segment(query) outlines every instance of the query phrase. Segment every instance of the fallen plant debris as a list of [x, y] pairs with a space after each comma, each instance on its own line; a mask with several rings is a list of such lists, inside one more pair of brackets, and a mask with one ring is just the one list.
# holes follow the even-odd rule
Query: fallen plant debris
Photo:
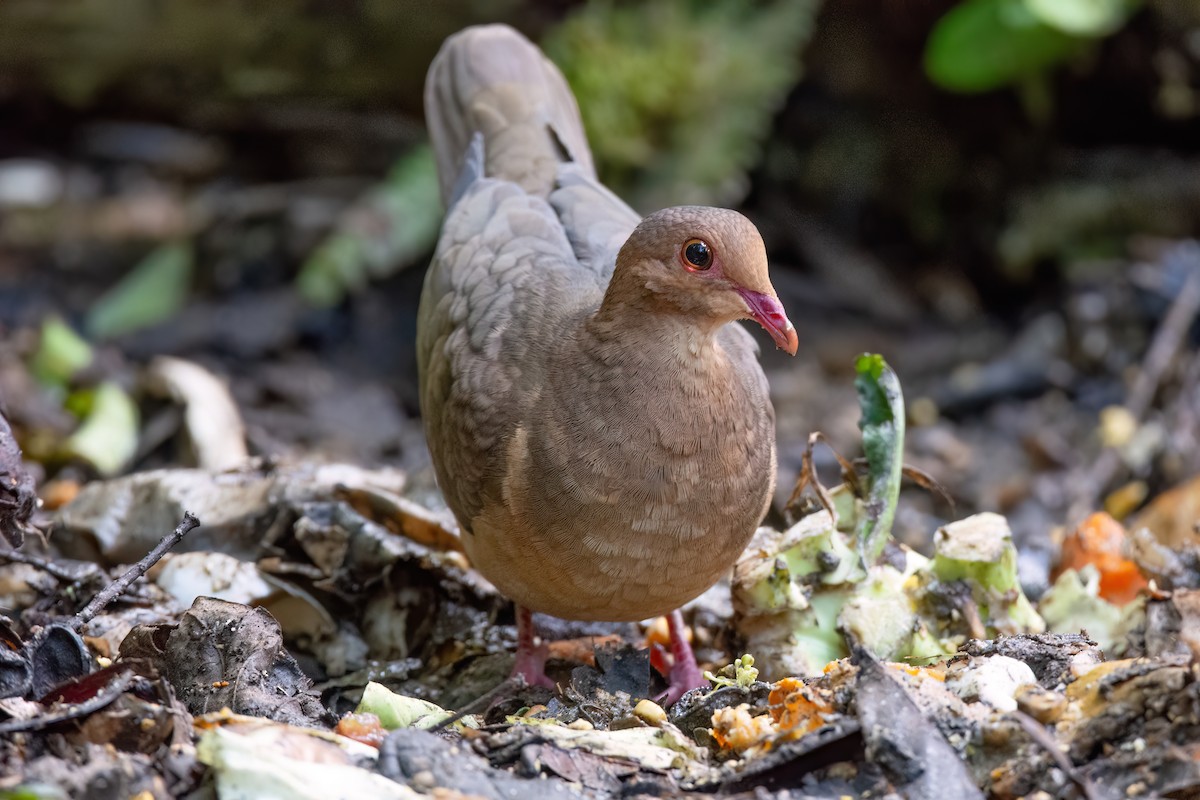
[[[93, 667], [93, 655], [78, 632], [110, 604], [120, 597], [190, 531], [199, 526], [199, 519], [186, 511], [180, 524], [141, 560], [105, 586], [82, 608], [66, 620], [31, 626], [32, 637], [25, 643], [13, 630], [7, 617], [0, 617], [4, 632], [7, 658], [3, 673], [3, 697], [50, 698], [53, 690], [90, 673]], [[0, 722], [0, 733], [35, 728], [46, 722], [46, 718], [36, 718], [28, 726], [19, 721], [5, 725]], [[86, 715], [94, 709], [87, 702], [58, 714], [58, 721]], [[90, 702], [98, 708], [107, 705], [124, 690], [124, 686], [105, 700], [103, 692], [98, 692]], [[57, 571], [55, 577], [63, 578], [63, 571]], [[0, 552], [0, 560], [5, 560], [6, 554]], [[50, 701], [56, 704], [61, 698]]]
[[[1200, 697], [1191, 664], [1200, 650], [1193, 571], [1176, 563], [1172, 589], [1158, 589], [1138, 577], [1164, 574], [1161, 547], [1140, 546], [1113, 519], [1096, 515], [1068, 537], [1055, 587], [1034, 604], [1017, 583], [1015, 550], [1003, 516], [980, 514], [939, 528], [931, 558], [887, 541], [878, 559], [863, 555], [890, 516], [873, 511], [865, 539], [860, 516], [879, 502], [896, 504], [903, 429], [891, 427], [861, 473], [843, 463], [847, 483], [825, 490], [810, 473], [808, 489], [826, 495], [786, 530], [761, 529], [732, 577], [733, 627], [747, 651], [705, 675], [711, 684], [665, 710], [646, 699], [656, 693], [652, 656], [595, 629], [578, 649], [568, 624], [549, 664], [558, 692], [506, 682], [514, 632], [507, 604], [467, 567], [452, 530], [407, 496], [398, 475], [339, 467], [243, 467], [228, 473], [168, 470], [91, 484], [59, 512], [57, 532], [90, 536], [112, 555], [146, 540], [145, 523], [196, 501], [240, 544], [225, 552], [193, 550], [158, 560], [178, 542], [210, 548], [214, 535], [184, 538], [198, 521], [188, 513], [173, 533], [76, 612], [57, 617], [40, 593], [67, 584], [70, 595], [98, 576], [58, 556], [17, 553], [1, 569], [21, 617], [4, 623], [0, 665], [3, 790], [30, 789], [65, 762], [89, 767], [73, 776], [73, 794], [91, 792], [111, 773], [170, 750], [172, 758], [138, 780], [155, 797], [206, 784], [233, 798], [267, 791], [316, 798], [333, 786], [358, 786], [376, 796], [413, 797], [449, 791], [480, 797], [608, 797], [636, 793], [740, 796], [758, 787], [827, 797], [892, 792], [909, 798], [1062, 796], [1150, 796], [1200, 784], [1182, 745], [1200, 732]], [[899, 408], [898, 383], [878, 358], [859, 360], [861, 379], [895, 386], [887, 406]], [[138, 498], [138, 516], [105, 513], [121, 496]], [[113, 745], [111, 756], [91, 748], [63, 751], [65, 741]], [[296, 747], [326, 749], [310, 756], [311, 771], [296, 766]], [[151, 579], [134, 601], [128, 592], [143, 573]], [[865, 409], [884, 395], [863, 391]]]
[[[1186, 4], [1069, 2], [974, 0], [913, 5], [894, 26], [855, 4], [665, 0], [640, 4], [515, 2], [496, 12], [535, 21], [583, 102], [598, 168], [644, 207], [746, 197], [803, 346], [792, 363], [762, 354], [775, 408], [780, 491], [733, 574], [685, 610], [689, 638], [709, 684], [664, 707], [667, 620], [606, 626], [541, 619], [553, 689], [507, 681], [517, 635], [513, 607], [473, 568], [430, 473], [417, 407], [411, 339], [419, 282], [441, 218], [431, 154], [418, 133], [420, 71], [461, 10], [453, 2], [416, 25], [385, 3], [172, 6], [169, 30], [153, 27], [158, 12], [101, 0], [84, 8], [0, 3], [0, 106], [7, 112], [0, 178], [0, 799], [346, 797], [440, 798], [976, 798], [1054, 800], [1200, 796], [1200, 246], [1197, 242], [1197, 11]], [[917, 65], [952, 93], [1017, 86], [963, 103], [912, 78]], [[160, 541], [191, 510], [204, 524]]]
[[185, 511], [183, 519], [173, 532], [167, 536], [136, 564], [98, 594], [82, 609], [76, 613], [73, 621], [74, 627], [78, 628], [86, 624], [106, 606], [120, 596], [139, 578], [143, 575], [190, 532], [200, 525], [198, 518], [190, 512]]

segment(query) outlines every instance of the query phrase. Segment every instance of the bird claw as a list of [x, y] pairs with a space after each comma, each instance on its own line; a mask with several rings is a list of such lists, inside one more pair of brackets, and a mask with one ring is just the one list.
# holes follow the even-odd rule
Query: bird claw
[[528, 686], [538, 686], [555, 690], [557, 685], [545, 674], [545, 665], [548, 655], [548, 648], [546, 644], [538, 641], [532, 618], [532, 612], [527, 608], [518, 606], [516, 610], [518, 635], [516, 658], [511, 677], [524, 682]]
[[695, 688], [705, 687], [709, 685], [693, 659], [676, 662], [670, 669], [668, 689], [655, 701], [667, 708], [674, 704], [687, 692]]
[[[691, 689], [709, 686], [698, 666], [693, 652], [687, 641], [682, 615], [677, 609], [668, 618], [670, 633], [672, 663], [667, 673], [668, 681], [668, 689], [655, 700], [666, 707], [672, 705]], [[652, 662], [656, 654], [661, 661], [665, 655], [660, 645], [654, 645], [660, 652], [654, 653], [652, 648]]]
[[548, 656], [548, 648], [543, 644], [538, 644], [524, 649], [519, 646], [511, 677], [521, 681], [528, 686], [538, 686], [556, 690], [556, 684], [545, 674], [545, 663]]

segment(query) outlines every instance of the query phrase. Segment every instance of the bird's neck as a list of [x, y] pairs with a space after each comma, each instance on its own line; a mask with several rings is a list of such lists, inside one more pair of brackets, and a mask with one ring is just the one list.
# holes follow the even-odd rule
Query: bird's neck
[[718, 350], [716, 335], [726, 320], [711, 319], [679, 306], [646, 289], [628, 270], [622, 270], [619, 263], [600, 306], [585, 322], [586, 336], [603, 347], [618, 347], [631, 353], [664, 354], [673, 351], [681, 357], [710, 358], [716, 355]]
[[580, 345], [594, 361], [612, 367], [616, 373], [636, 372], [652, 382], [664, 377], [677, 382], [691, 375], [702, 381], [711, 379], [713, 372], [727, 368], [728, 360], [715, 335], [716, 329], [697, 325], [695, 321], [679, 314], [650, 310], [618, 314], [608, 314], [602, 309], [584, 322]]

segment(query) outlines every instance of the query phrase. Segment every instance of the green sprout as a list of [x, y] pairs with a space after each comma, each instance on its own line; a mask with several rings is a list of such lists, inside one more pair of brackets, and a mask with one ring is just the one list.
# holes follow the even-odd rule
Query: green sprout
[[703, 673], [704, 678], [714, 684], [716, 690], [728, 686], [737, 686], [743, 688], [747, 688], [757, 680], [760, 671], [754, 667], [755, 660], [752, 654], [744, 654], [736, 659], [733, 663], [722, 668], [715, 674], [709, 671]]

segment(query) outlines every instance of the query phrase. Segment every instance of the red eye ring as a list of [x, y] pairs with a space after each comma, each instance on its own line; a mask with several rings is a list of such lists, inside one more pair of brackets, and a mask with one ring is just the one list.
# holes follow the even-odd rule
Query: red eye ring
[[688, 240], [680, 250], [680, 257], [686, 267], [692, 270], [702, 271], [707, 270], [712, 266], [714, 260], [712, 248], [706, 241], [696, 238]]

